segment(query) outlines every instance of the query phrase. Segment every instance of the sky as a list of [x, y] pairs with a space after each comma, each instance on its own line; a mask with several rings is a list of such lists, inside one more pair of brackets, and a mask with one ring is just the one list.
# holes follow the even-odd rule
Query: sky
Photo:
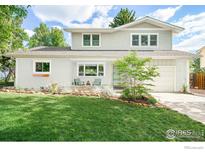
[[[50, 27], [56, 27], [61, 29], [68, 27], [108, 27], [110, 21], [114, 18], [121, 8], [127, 8], [135, 11], [137, 19], [145, 16], [150, 16], [166, 22], [180, 26], [186, 29], [173, 37], [173, 49], [182, 50], [191, 52], [195, 52], [203, 46], [205, 45], [205, 6], [199, 5], [200, 6], [194, 5], [195, 6], [187, 5], [183, 6], [163, 5], [159, 6], [155, 5], [136, 5], [122, 6], [124, 5], [116, 6], [112, 6], [108, 5], [104, 6], [88, 6], [84, 5], [80, 6], [70, 6], [62, 5], [64, 6], [46, 5], [36, 5], [29, 8], [27, 17], [24, 21], [22, 26], [30, 37], [34, 34], [33, 30], [42, 22], [46, 23]], [[71, 44], [71, 38], [70, 33], [64, 32], [64, 36], [68, 43]]]

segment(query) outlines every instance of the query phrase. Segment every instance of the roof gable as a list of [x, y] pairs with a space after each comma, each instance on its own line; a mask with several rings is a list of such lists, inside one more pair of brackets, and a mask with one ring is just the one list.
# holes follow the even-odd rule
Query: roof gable
[[[152, 28], [156, 28], [160, 29], [169, 30], [173, 32], [174, 33], [178, 33], [184, 30], [184, 28], [174, 25], [173, 25], [169, 23], [158, 20], [148, 16], [143, 17], [135, 21], [115, 28], [65, 28], [64, 30], [68, 32], [95, 32], [110, 33], [115, 32], [121, 30], [135, 28], [143, 28], [147, 29]], [[143, 27], [144, 26], [146, 27]]]
[[137, 24], [133, 25], [132, 25], [126, 28], [129, 28], [127, 29], [136, 28], [156, 28], [160, 29], [161, 27], [150, 23], [144, 22], [140, 23]]
[[180, 32], [184, 30], [184, 28], [174, 25], [170, 24], [171, 23], [164, 22], [154, 18], [147, 16], [144, 17], [139, 19], [133, 22], [114, 28], [118, 30], [122, 29], [134, 27], [139, 25], [143, 23], [147, 23], [155, 26], [158, 27], [162, 28], [166, 30], [171, 30], [175, 33], [176, 33]]

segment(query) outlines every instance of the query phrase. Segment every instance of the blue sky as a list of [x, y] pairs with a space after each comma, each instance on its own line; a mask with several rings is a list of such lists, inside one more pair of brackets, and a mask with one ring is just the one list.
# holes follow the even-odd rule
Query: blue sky
[[[183, 32], [173, 37], [173, 48], [176, 49], [190, 51], [192, 52], [198, 50], [200, 47], [205, 45], [205, 6], [190, 6], [177, 6], [169, 5], [158, 6], [154, 5], [122, 6], [124, 5], [118, 6], [58, 6], [42, 6], [32, 6], [29, 10], [28, 17], [24, 20], [23, 27], [30, 36], [32, 36], [34, 28], [38, 26], [42, 22], [46, 23], [50, 27], [56, 27], [60, 28], [71, 27], [107, 27], [110, 21], [112, 21], [113, 17], [119, 12], [120, 8], [128, 8], [135, 11], [137, 17], [142, 17], [148, 15], [161, 20], [184, 27], [185, 29]], [[63, 33], [67, 41], [70, 42], [70, 33]]]

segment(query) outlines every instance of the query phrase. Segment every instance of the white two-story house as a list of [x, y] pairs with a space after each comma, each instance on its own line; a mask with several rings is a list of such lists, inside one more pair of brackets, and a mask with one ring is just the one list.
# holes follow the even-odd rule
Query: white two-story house
[[151, 65], [157, 66], [160, 76], [155, 79], [154, 84], [153, 91], [160, 92], [176, 92], [181, 90], [183, 85], [189, 86], [189, 61], [193, 56], [192, 54], [182, 51], [177, 51], [172, 49], [172, 37], [183, 30], [183, 28], [149, 17], [144, 17], [131, 23], [115, 28], [65, 28], [64, 30], [71, 33], [72, 39], [72, 43], [71, 48], [65, 48], [43, 47], [35, 48], [28, 51], [19, 51], [8, 55], [16, 58], [16, 73], [15, 86], [19, 88], [31, 88], [38, 89], [41, 87], [47, 87], [53, 83], [56, 83], [64, 89], [70, 89], [75, 82], [78, 81], [83, 84], [91, 84], [96, 80], [101, 81], [100, 85], [108, 87], [112, 90], [119, 82], [117, 73], [113, 63], [118, 59], [126, 55], [131, 51], [135, 51], [141, 58], [149, 57], [152, 58]]

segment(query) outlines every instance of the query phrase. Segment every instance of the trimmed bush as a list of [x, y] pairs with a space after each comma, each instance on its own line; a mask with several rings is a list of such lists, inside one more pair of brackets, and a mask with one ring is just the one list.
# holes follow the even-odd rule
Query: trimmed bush
[[154, 105], [155, 104], [158, 102], [154, 97], [149, 97], [147, 100], [147, 102]]

